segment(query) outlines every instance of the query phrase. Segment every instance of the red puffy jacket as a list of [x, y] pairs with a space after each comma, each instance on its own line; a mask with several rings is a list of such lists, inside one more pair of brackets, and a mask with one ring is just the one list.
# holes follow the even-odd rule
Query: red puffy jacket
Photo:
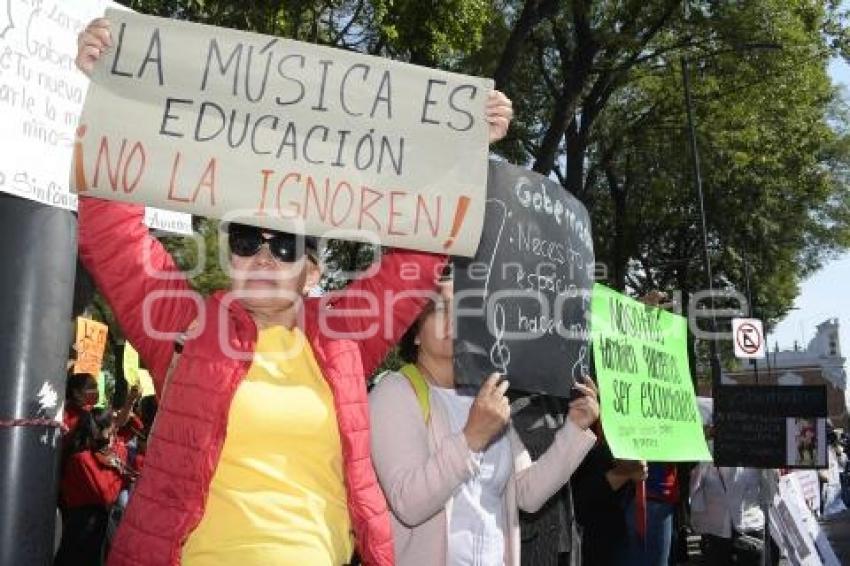
[[[160, 402], [155, 432], [146, 454], [145, 469], [124, 516], [109, 557], [109, 566], [178, 566], [184, 542], [203, 516], [208, 489], [225, 440], [228, 411], [234, 392], [251, 365], [257, 334], [256, 326], [244, 308], [221, 291], [205, 300], [192, 290], [170, 256], [144, 226], [142, 207], [81, 197], [79, 211], [79, 248], [82, 261], [108, 300], [127, 339], [137, 348], [161, 394], [166, 372], [172, 358], [175, 336], [197, 321], [199, 332], [188, 339], [168, 385], [168, 393]], [[342, 446], [349, 509], [358, 549], [366, 565], [384, 566], [393, 565], [393, 542], [386, 502], [377, 482], [370, 457], [369, 418], [365, 381], [420, 312], [445, 258], [428, 253], [385, 253], [375, 275], [359, 279], [343, 291], [318, 299], [305, 299], [301, 324], [333, 394]]]
[[[119, 471], [102, 463], [91, 450], [86, 449], [74, 454], [69, 457], [63, 468], [60, 486], [60, 495], [64, 507], [68, 509], [95, 505], [107, 508], [114, 504], [124, 484], [124, 479]], [[127, 455], [126, 447], [120, 443], [113, 446], [113, 451], [122, 461], [126, 463]]]

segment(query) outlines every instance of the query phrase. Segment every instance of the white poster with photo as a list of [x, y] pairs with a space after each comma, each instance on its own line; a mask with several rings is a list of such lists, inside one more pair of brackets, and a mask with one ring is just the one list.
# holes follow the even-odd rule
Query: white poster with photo
[[[0, 191], [48, 205], [73, 210], [77, 209], [77, 196], [68, 189], [68, 171], [71, 161], [74, 137], [89, 81], [74, 65], [77, 48], [77, 35], [89, 21], [102, 15], [106, 8], [122, 6], [106, 0], [0, 0]], [[191, 215], [166, 211], [152, 215], [160, 224], [148, 225], [159, 229], [182, 234], [191, 233]]]

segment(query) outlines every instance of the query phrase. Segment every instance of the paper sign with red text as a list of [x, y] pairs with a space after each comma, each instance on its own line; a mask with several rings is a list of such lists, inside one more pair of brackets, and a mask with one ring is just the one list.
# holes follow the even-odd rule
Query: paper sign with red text
[[98, 377], [102, 366], [108, 332], [108, 326], [100, 322], [78, 316], [76, 320], [76, 340], [75, 344], [77, 353], [73, 373], [87, 373]]
[[469, 256], [475, 252], [482, 228], [486, 191], [488, 132], [484, 109], [491, 81], [280, 38], [107, 9], [114, 43], [96, 66], [76, 136], [70, 184], [81, 194], [132, 202], [299, 233], [380, 242], [386, 245]]

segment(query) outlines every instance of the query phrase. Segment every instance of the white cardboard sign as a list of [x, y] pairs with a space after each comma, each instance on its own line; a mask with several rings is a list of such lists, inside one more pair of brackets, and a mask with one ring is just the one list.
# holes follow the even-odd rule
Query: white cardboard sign
[[492, 81], [281, 38], [108, 9], [114, 44], [96, 66], [76, 137], [71, 179], [79, 193], [250, 223], [269, 228], [313, 235], [372, 241], [394, 246], [460, 255], [473, 255], [481, 234], [486, 195], [488, 132], [484, 109]]
[[[77, 35], [89, 21], [101, 15], [107, 7], [120, 6], [107, 0], [77, 0], [70, 2], [55, 0], [2, 0], [0, 4], [0, 191], [48, 205], [71, 210], [77, 209], [77, 195], [69, 191], [67, 174], [72, 154], [74, 133], [82, 107], [89, 81], [74, 65], [77, 48]], [[146, 210], [146, 224], [150, 227], [183, 235], [191, 234], [191, 215], [163, 210]]]

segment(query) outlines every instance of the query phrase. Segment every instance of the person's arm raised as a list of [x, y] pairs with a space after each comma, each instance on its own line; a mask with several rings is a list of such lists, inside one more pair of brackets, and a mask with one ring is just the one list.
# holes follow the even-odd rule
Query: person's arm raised
[[161, 394], [163, 381], [174, 350], [174, 342], [177, 335], [187, 330], [192, 321], [201, 317], [202, 297], [190, 288], [184, 275], [158, 240], [150, 235], [144, 223], [144, 207], [137, 205], [130, 205], [82, 196], [79, 200], [79, 256], [84, 266], [92, 276], [98, 289], [110, 305], [125, 336], [133, 345], [149, 369], [158, 395]]
[[104, 52], [112, 46], [112, 41], [109, 21], [104, 18], [98, 18], [90, 22], [85, 29], [78, 34], [78, 51], [75, 62], [78, 69], [86, 75], [90, 76], [93, 70], [94, 65], [100, 58]]
[[[320, 309], [319, 316], [324, 316], [324, 329], [352, 337], [359, 343], [365, 374], [368, 378], [417, 317], [435, 289], [437, 280], [448, 258], [444, 255], [400, 250], [391, 250], [383, 255], [380, 265], [373, 275], [358, 278], [344, 290], [328, 295], [322, 302], [338, 312], [329, 314]], [[490, 91], [485, 109], [490, 143], [499, 141], [506, 135], [513, 113], [512, 102], [500, 91]]]
[[486, 119], [488, 123], [489, 143], [493, 144], [499, 141], [505, 137], [509, 128], [510, 123], [513, 117], [513, 112], [512, 101], [501, 91], [494, 90], [489, 93], [485, 111]]
[[[79, 200], [79, 257], [112, 308], [124, 333], [150, 369], [156, 389], [160, 393], [167, 368], [172, 356], [175, 335], [185, 331], [199, 315], [200, 296], [191, 290], [184, 276], [160, 242], [150, 235], [144, 223], [144, 207], [81, 196]], [[76, 63], [79, 69], [89, 76], [95, 63], [111, 44], [108, 21], [101, 18], [92, 21], [79, 36]]]

